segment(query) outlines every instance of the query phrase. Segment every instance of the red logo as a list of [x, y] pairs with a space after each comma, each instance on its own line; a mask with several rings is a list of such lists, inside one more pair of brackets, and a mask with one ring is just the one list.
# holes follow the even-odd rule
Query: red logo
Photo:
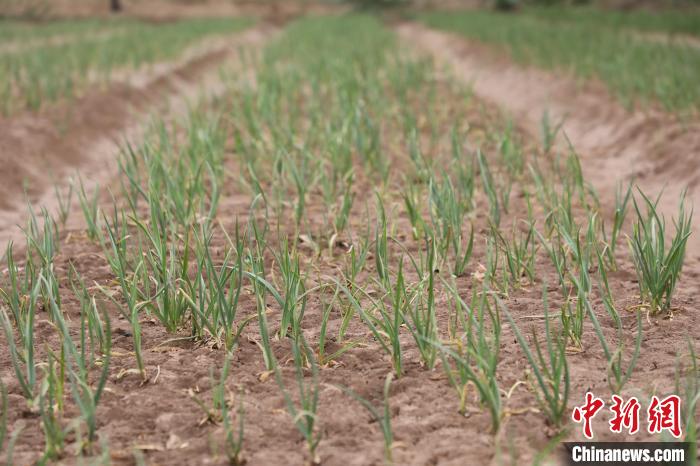
[[648, 416], [648, 433], [659, 433], [667, 429], [675, 438], [680, 438], [682, 433], [680, 425], [680, 398], [676, 395], [671, 395], [661, 400], [656, 396], [652, 397], [650, 405], [647, 412]]
[[592, 420], [599, 411], [603, 408], [604, 404], [603, 400], [594, 396], [591, 392], [586, 392], [586, 403], [582, 406], [574, 408], [572, 415], [573, 420], [578, 423], [583, 422], [583, 434], [589, 439], [593, 438], [592, 427]]
[[609, 422], [611, 432], [617, 433], [621, 433], [623, 428], [627, 428], [630, 434], [634, 434], [638, 432], [639, 428], [639, 420], [640, 402], [634, 397], [630, 398], [625, 404], [622, 398], [616, 395], [612, 395], [613, 404], [610, 409], [614, 416]]
[[[680, 406], [681, 401], [678, 395], [671, 395], [661, 399], [656, 396], [652, 396], [647, 412], [647, 431], [651, 434], [656, 434], [667, 431], [676, 438], [682, 437]], [[641, 404], [637, 398], [631, 397], [626, 401], [618, 395], [613, 395], [610, 410], [612, 416], [607, 423], [612, 433], [622, 433], [625, 429], [631, 434], [636, 434], [640, 428], [640, 418]], [[583, 424], [583, 435], [589, 439], [593, 439], [593, 418], [605, 407], [605, 402], [588, 391], [585, 396], [585, 401], [584, 405], [573, 407], [572, 418], [574, 422]]]

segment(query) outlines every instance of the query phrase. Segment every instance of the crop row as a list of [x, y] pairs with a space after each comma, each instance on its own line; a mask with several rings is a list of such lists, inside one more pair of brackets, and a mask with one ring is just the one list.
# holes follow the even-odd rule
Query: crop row
[[36, 110], [46, 103], [78, 95], [90, 84], [109, 82], [113, 71], [124, 68], [135, 69], [162, 60], [174, 59], [185, 49], [205, 37], [236, 32], [250, 25], [250, 19], [194, 19], [162, 24], [152, 24], [136, 22], [125, 22], [119, 31], [106, 35], [83, 36], [83, 40], [54, 44], [47, 42], [45, 46], [31, 48], [13, 53], [0, 53], [0, 74], [4, 77], [0, 85], [0, 111], [6, 115], [26, 109]]

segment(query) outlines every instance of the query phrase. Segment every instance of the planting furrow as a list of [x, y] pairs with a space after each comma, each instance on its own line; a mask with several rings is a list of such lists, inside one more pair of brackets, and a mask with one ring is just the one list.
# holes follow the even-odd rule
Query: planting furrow
[[[617, 103], [603, 85], [598, 83], [582, 85], [575, 80], [531, 67], [521, 67], [484, 46], [453, 34], [430, 29], [421, 25], [411, 23], [401, 25], [396, 32], [408, 42], [430, 54], [455, 71], [456, 77], [470, 85], [476, 95], [507, 112], [522, 129], [546, 144], [546, 124], [558, 131], [557, 143], [564, 147], [570, 142], [585, 161], [583, 168], [586, 176], [607, 200], [613, 200], [615, 186], [620, 182], [633, 181], [654, 198], [663, 191], [658, 208], [668, 220], [677, 215], [677, 203], [687, 188], [687, 202], [700, 206], [700, 192], [697, 188], [700, 178], [700, 165], [696, 162], [700, 151], [700, 124], [693, 119], [681, 119], [654, 109], [630, 110]], [[692, 225], [694, 234], [690, 238], [689, 254], [694, 258], [700, 258], [700, 221], [696, 216]], [[674, 183], [668, 184], [668, 178], [674, 178]]]
[[[0, 121], [0, 162], [4, 167], [2, 180], [0, 209], [0, 244], [4, 248], [9, 241], [22, 237], [16, 225], [24, 225], [27, 214], [27, 200], [57, 214], [61, 208], [61, 203], [75, 187], [70, 187], [80, 178], [85, 179], [87, 192], [99, 185], [105, 188], [110, 185], [118, 168], [116, 156], [126, 142], [133, 143], [141, 139], [155, 113], [167, 112], [175, 118], [185, 115], [189, 104], [201, 96], [214, 98], [224, 90], [219, 67], [238, 55], [240, 47], [257, 47], [275, 33], [268, 26], [259, 26], [231, 37], [224, 42], [217, 41], [212, 49], [197, 48], [190, 51], [179, 62], [155, 65], [152, 70], [122, 78], [127, 83], [114, 85], [111, 89], [91, 94], [74, 103], [57, 106], [39, 115], [26, 115]], [[58, 115], [69, 113], [68, 121], [57, 121]], [[25, 189], [28, 199], [21, 195]]]

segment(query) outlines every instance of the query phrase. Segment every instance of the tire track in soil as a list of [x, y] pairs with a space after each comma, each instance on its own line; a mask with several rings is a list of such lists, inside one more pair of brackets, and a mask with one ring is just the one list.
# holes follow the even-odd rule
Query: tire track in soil
[[[117, 157], [125, 140], [133, 145], [142, 140], [154, 115], [176, 118], [186, 115], [189, 104], [200, 97], [212, 98], [225, 92], [225, 86], [219, 73], [219, 67], [237, 54], [240, 47], [259, 47], [276, 34], [277, 28], [263, 23], [219, 40], [207, 49], [197, 48], [195, 52], [184, 52], [180, 61], [156, 64], [145, 71], [132, 73], [127, 80], [113, 82], [106, 91], [93, 91], [71, 102], [62, 102], [36, 114], [28, 114], [0, 120], [0, 200], [0, 257], [2, 257], [9, 241], [20, 242], [24, 235], [18, 226], [24, 226], [28, 217], [25, 201], [27, 197], [35, 207], [45, 207], [54, 217], [60, 210], [54, 186], [63, 194], [67, 194], [71, 175], [80, 174], [84, 180], [86, 192], [90, 193], [97, 186], [104, 188], [111, 185], [118, 170]], [[74, 194], [69, 218], [66, 226], [70, 228], [82, 225], [78, 202]]]
[[[667, 113], [653, 109], [630, 111], [619, 104], [602, 83], [590, 83], [583, 86], [572, 77], [517, 65], [491, 48], [454, 34], [437, 31], [415, 23], [402, 23], [395, 28], [402, 41], [433, 56], [438, 63], [445, 65], [461, 80], [470, 83], [475, 94], [481, 99], [502, 109], [512, 116], [515, 124], [534, 137], [541, 138], [540, 127], [542, 117], [547, 111], [551, 122], [563, 122], [562, 129], [581, 158], [584, 174], [600, 195], [603, 205], [614, 205], [615, 186], [618, 181], [634, 180], [646, 194], [654, 196], [663, 190], [664, 194], [660, 202], [660, 209], [669, 225], [678, 212], [678, 202], [684, 189], [688, 188], [687, 200], [700, 207], [700, 121], [683, 121]], [[688, 241], [687, 258], [700, 259], [700, 216], [696, 215], [693, 221], [693, 233]]]

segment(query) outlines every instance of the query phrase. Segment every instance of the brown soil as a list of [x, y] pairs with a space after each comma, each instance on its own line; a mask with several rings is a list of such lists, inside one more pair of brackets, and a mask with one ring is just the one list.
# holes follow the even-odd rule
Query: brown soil
[[[134, 368], [129, 325], [111, 304], [104, 302], [112, 319], [115, 337], [110, 377], [99, 408], [99, 434], [108, 441], [112, 464], [134, 464], [134, 450], [142, 453], [148, 465], [227, 464], [221, 453], [222, 426], [201, 421], [203, 415], [188, 393], [190, 389], [206, 400], [211, 400], [210, 369], [217, 375], [224, 357], [222, 351], [186, 340], [187, 333], [168, 334], [157, 321], [142, 319], [144, 355], [150, 381], [144, 384], [137, 375], [119, 373]], [[415, 346], [405, 328], [401, 338], [405, 349], [405, 374], [393, 383], [390, 396], [396, 465], [528, 464], [552, 439], [552, 429], [547, 425], [528, 386], [516, 382], [525, 380], [526, 363], [509, 327], [504, 322], [498, 383], [506, 391], [515, 386], [510, 399], [502, 399], [509, 415], [498, 437], [491, 434], [488, 413], [471, 400], [467, 416], [457, 414], [457, 399], [440, 366], [431, 372], [421, 367]], [[465, 49], [458, 47], [459, 53], [442, 56], [452, 61], [459, 76], [470, 76], [477, 65], [490, 78], [475, 81], [476, 102], [469, 106], [467, 119], [473, 128], [474, 142], [493, 154], [495, 142], [484, 139], [484, 128], [498, 125], [500, 105], [518, 116], [519, 133], [528, 151], [537, 151], [536, 128], [544, 106], [534, 97], [565, 96], [582, 107], [568, 117], [565, 129], [585, 160], [587, 176], [603, 193], [603, 209], [609, 211], [609, 190], [615, 179], [631, 175], [630, 162], [656, 164], [643, 144], [654, 150], [656, 140], [647, 135], [648, 121], [614, 120], [622, 114], [608, 100], [604, 107], [596, 93], [568, 93], [572, 88], [555, 87], [543, 92], [538, 72], [511, 67], [508, 81], [496, 72], [495, 63], [484, 64], [465, 57]], [[382, 443], [379, 428], [359, 405], [335, 387], [345, 385], [376, 404], [381, 403], [383, 382], [392, 365], [361, 321], [355, 317], [348, 328], [348, 338], [363, 343], [322, 369], [319, 420], [324, 437], [318, 451], [324, 465], [382, 465]], [[255, 323], [243, 332], [241, 345], [236, 349], [228, 387], [245, 406], [245, 455], [249, 465], [303, 464], [308, 460], [302, 439], [294, 427], [274, 378], [265, 376]], [[676, 354], [685, 350], [686, 339], [700, 339], [696, 299], [699, 289], [700, 261], [690, 257], [676, 297], [673, 318], [644, 319], [644, 343], [639, 363], [627, 389], [630, 394], [670, 393], [673, 389]], [[79, 307], [65, 277], [71, 263], [86, 280], [112, 289], [114, 279], [99, 247], [86, 239], [79, 221], [64, 229], [56, 268], [62, 280], [63, 306], [75, 332], [79, 330]], [[10, 368], [7, 347], [0, 347], [0, 374], [10, 391], [10, 431], [25, 426], [15, 450], [16, 465], [35, 462], [43, 447], [38, 417], [27, 409]], [[608, 399], [604, 356], [588, 322], [582, 351], [569, 354], [572, 381], [571, 406], [581, 403], [586, 390]], [[544, 283], [557, 282], [549, 261], [540, 253], [537, 262], [538, 277], [534, 285], [524, 284], [504, 301], [523, 330], [542, 325], [541, 289]], [[619, 271], [611, 277], [611, 284], [630, 342], [636, 325], [635, 313], [623, 311], [639, 303], [633, 268], [624, 247], [619, 247]], [[303, 267], [319, 271], [309, 278], [308, 289], [315, 285], [316, 277], [335, 276], [346, 252], [341, 246], [318, 257], [305, 240], [293, 236], [293, 226], [283, 221], [278, 227], [303, 252]], [[84, 167], [88, 155], [77, 156], [61, 146], [61, 138], [54, 134], [42, 147], [56, 151], [58, 159], [23, 156], [12, 171], [34, 169], [38, 181], [48, 183], [42, 168], [67, 164]], [[218, 216], [230, 232], [235, 218], [247, 219], [250, 197], [235, 183], [226, 183]], [[409, 222], [403, 212], [399, 193], [391, 190], [386, 197], [387, 211], [392, 212], [397, 239], [415, 254], [421, 245], [411, 239]], [[404, 26], [399, 33], [437, 53], [452, 53], [455, 45], [414, 26]], [[318, 336], [323, 294], [318, 292], [311, 297], [304, 320], [304, 335], [314, 346]], [[294, 385], [289, 341], [275, 341], [274, 351], [283, 368], [285, 385]], [[325, 220], [319, 192], [310, 194], [307, 207], [314, 232]], [[37, 340], [53, 348], [58, 345], [56, 333], [41, 312], [37, 326]], [[402, 147], [390, 148], [396, 180], [410, 169]], [[357, 180], [357, 206], [372, 200], [373, 181], [366, 176]], [[477, 199], [476, 232], [485, 233], [487, 203], [482, 192]], [[443, 289], [437, 293], [439, 327], [445, 329], [450, 306]], [[256, 315], [254, 298], [247, 288], [239, 306], [239, 318]], [[469, 271], [477, 276], [484, 259], [483, 235], [479, 239]], [[329, 334], [336, 335], [343, 317], [337, 308], [329, 321]], [[473, 279], [467, 275], [458, 279], [460, 294], [471, 295]], [[95, 143], [102, 131], [120, 123], [109, 122], [82, 136]], [[553, 117], [569, 113], [564, 101], [551, 98]], [[447, 86], [438, 86], [440, 102], [459, 102]], [[557, 309], [567, 298], [550, 286], [551, 309]], [[596, 431], [599, 440], [619, 440], [625, 437], [610, 435], [601, 420]], [[353, 215], [351, 231], [363, 232], [367, 222], [363, 215]], [[270, 331], [279, 328], [279, 308], [270, 305]], [[513, 193], [511, 213], [526, 211], [522, 197]], [[115, 152], [113, 144], [93, 160], [100, 166]], [[226, 170], [236, 178], [242, 169], [228, 156]], [[654, 173], [640, 180], [657, 188], [662, 176]], [[33, 142], [27, 130], [15, 134], [16, 144]], [[439, 123], [447, 124], [455, 107], [446, 104]], [[612, 320], [600, 317], [607, 336], [614, 335]], [[212, 247], [213, 255], [221, 254], [224, 239], [217, 237]], [[92, 118], [80, 117], [90, 127], [101, 114], [97, 105]], [[579, 426], [572, 428], [568, 439], [582, 439]], [[620, 138], [636, 148], [624, 150], [614, 142]], [[61, 464], [75, 464], [79, 461], [68, 452]], [[2, 184], [16, 182], [17, 174], [3, 175]], [[506, 232], [515, 220], [515, 213], [501, 225]], [[685, 151], [656, 154], [689, 158]], [[66, 418], [78, 414], [74, 406], [67, 404]], [[596, 313], [606, 315], [599, 300], [595, 302]], [[689, 170], [678, 169], [678, 175], [688, 176]], [[699, 251], [695, 245], [688, 251], [694, 256]]]
[[[449, 63], [458, 78], [470, 84], [476, 95], [502, 109], [513, 118], [516, 123], [534, 137], [541, 135], [541, 119], [548, 111], [551, 123], [563, 122], [562, 130], [583, 159], [585, 175], [600, 193], [609, 199], [617, 181], [634, 179], [644, 192], [655, 197], [663, 188], [664, 192], [660, 206], [668, 220], [677, 213], [679, 199], [683, 190], [688, 187], [688, 200], [700, 206], [700, 123], [697, 119], [685, 120], [651, 108], [631, 111], [625, 108], [599, 83], [581, 84], [572, 77], [561, 76], [534, 68], [526, 68], [514, 64], [488, 47], [466, 40], [459, 36], [428, 29], [416, 24], [403, 24], [398, 29], [398, 33], [408, 42], [432, 54], [443, 63]], [[700, 256], [700, 217], [695, 216], [688, 253], [692, 256]]]

